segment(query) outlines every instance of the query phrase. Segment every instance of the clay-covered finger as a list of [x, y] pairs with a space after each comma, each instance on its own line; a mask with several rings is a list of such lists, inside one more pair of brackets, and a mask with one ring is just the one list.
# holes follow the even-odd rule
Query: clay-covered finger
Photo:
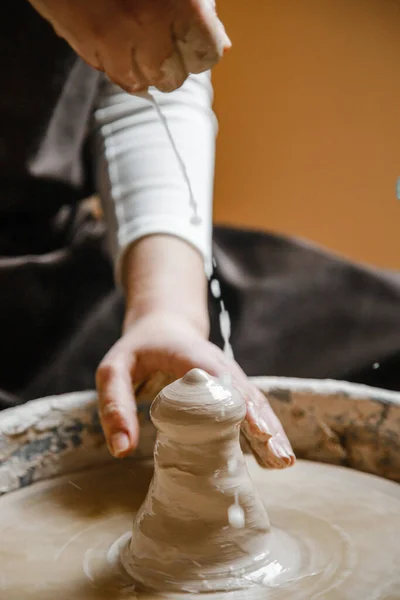
[[221, 22], [216, 15], [213, 2], [199, 2], [198, 0], [194, 2], [195, 10], [190, 21], [183, 19], [177, 19], [174, 25], [174, 32], [176, 39], [176, 43], [178, 47], [187, 71], [190, 73], [199, 73], [209, 70], [217, 64], [227, 50], [231, 47], [231, 43]]
[[116, 66], [108, 60], [106, 63], [104, 69], [110, 80], [129, 94], [134, 94], [142, 91], [146, 91], [150, 85], [148, 81], [144, 76], [140, 70], [135, 59], [135, 53], [133, 49], [127, 56], [127, 60], [125, 63], [125, 68], [122, 63]]
[[100, 419], [109, 449], [112, 455], [116, 457], [124, 457], [137, 447], [139, 436], [139, 427], [134, 394], [129, 366], [116, 355], [111, 355], [103, 360], [96, 373], [96, 383], [99, 399], [99, 409]]
[[279, 420], [264, 395], [249, 380], [239, 365], [221, 353], [218, 357], [214, 357], [215, 363], [214, 373], [221, 379], [231, 377], [233, 385], [246, 401], [247, 413], [241, 429], [255, 457], [261, 466], [269, 468], [281, 469], [293, 465], [295, 461], [295, 456], [290, 443]]
[[235, 362], [231, 368], [234, 384], [245, 399], [247, 408], [247, 413], [241, 429], [249, 444], [257, 460], [262, 466], [270, 468], [285, 468], [293, 465], [295, 461], [295, 455], [281, 423], [272, 408], [267, 399], [257, 387], [253, 385], [239, 365]]
[[250, 445], [252, 450], [260, 464], [268, 468], [284, 468], [292, 466], [295, 461], [295, 456], [293, 450], [281, 424], [264, 395], [257, 389], [246, 390], [247, 415], [242, 425], [242, 431]]
[[135, 58], [136, 54], [135, 37], [135, 29], [131, 22], [125, 22], [125, 29], [121, 29], [117, 31], [112, 30], [99, 42], [96, 59], [101, 63], [102, 69], [113, 82], [129, 93], [135, 93], [139, 91], [146, 90], [149, 86], [149, 82], [141, 70]]
[[172, 28], [172, 22], [154, 19], [149, 21], [144, 25], [140, 36], [135, 41], [135, 48], [133, 58], [134, 63], [148, 84], [155, 87], [164, 92], [170, 92], [180, 87], [184, 82], [188, 75], [179, 52], [176, 46]]
[[189, 75], [185, 67], [181, 56], [178, 50], [174, 48], [173, 52], [163, 63], [161, 67], [161, 74], [159, 80], [153, 84], [162, 92], [171, 92], [181, 87]]

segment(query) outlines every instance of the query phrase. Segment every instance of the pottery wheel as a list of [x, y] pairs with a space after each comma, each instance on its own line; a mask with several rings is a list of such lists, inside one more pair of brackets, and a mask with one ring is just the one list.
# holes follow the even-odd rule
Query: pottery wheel
[[[400, 596], [400, 490], [399, 485], [368, 475], [338, 467], [299, 461], [294, 468], [277, 472], [262, 470], [250, 456], [247, 464], [254, 482], [266, 506], [272, 524], [271, 543], [271, 559], [266, 580], [260, 585], [249, 582], [249, 589], [238, 592], [207, 594], [200, 597], [309, 600], [313, 598], [328, 600], [397, 600]], [[154, 594], [142, 592], [134, 587], [119, 564], [119, 549], [130, 535], [133, 517], [145, 497], [152, 474], [152, 463], [127, 461], [98, 469], [43, 482], [0, 498], [0, 596], [12, 600], [116, 600], [130, 598], [155, 598]], [[160, 594], [166, 598], [191, 597], [175, 594]], [[274, 539], [284, 540], [284, 544], [274, 544]]]

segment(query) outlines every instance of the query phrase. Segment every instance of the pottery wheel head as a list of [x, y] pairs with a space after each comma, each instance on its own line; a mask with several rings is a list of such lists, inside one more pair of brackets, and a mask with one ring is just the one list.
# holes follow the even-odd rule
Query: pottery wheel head
[[152, 404], [150, 413], [153, 422], [158, 430], [174, 439], [190, 444], [195, 444], [208, 438], [221, 437], [234, 430], [238, 429], [246, 414], [246, 408], [244, 400], [236, 390], [199, 369], [193, 369], [182, 378], [172, 383], [161, 391]]

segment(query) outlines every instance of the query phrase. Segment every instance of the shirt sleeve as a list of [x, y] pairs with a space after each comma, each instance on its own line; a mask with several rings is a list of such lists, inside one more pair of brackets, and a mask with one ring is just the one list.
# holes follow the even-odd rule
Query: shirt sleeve
[[124, 254], [132, 242], [151, 234], [169, 234], [181, 238], [196, 248], [202, 254], [207, 265], [211, 264], [212, 207], [215, 153], [215, 141], [217, 129], [216, 119], [212, 109], [213, 95], [210, 74], [192, 75], [180, 89], [169, 94], [163, 94], [154, 89], [150, 90], [168, 123], [173, 138], [189, 177], [200, 220], [198, 224], [192, 223], [193, 209], [190, 204], [190, 193], [181, 171], [181, 167], [170, 143], [168, 136], [153, 104], [145, 97], [129, 95], [104, 77], [99, 91], [99, 95], [94, 114], [94, 132], [97, 187], [102, 201], [108, 226], [111, 249], [115, 259], [117, 280]]

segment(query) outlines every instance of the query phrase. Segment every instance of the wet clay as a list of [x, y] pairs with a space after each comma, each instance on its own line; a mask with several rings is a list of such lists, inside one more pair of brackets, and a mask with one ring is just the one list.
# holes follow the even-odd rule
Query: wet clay
[[240, 424], [246, 411], [240, 397], [201, 371], [194, 370], [161, 392], [152, 406], [152, 418], [158, 430], [154, 461], [117, 461], [101, 468], [33, 485], [0, 498], [0, 597], [15, 600], [118, 600], [129, 598], [166, 599], [193, 598], [191, 591], [199, 591], [197, 598], [289, 600], [355, 600], [398, 600], [400, 594], [400, 486], [374, 477], [336, 467], [301, 462], [291, 469], [273, 472], [261, 469], [251, 457], [244, 459], [238, 443]]
[[270, 526], [265, 508], [252, 483], [239, 442], [240, 426], [246, 414], [245, 401], [236, 393], [199, 369], [194, 369], [181, 379], [163, 389], [152, 404], [151, 417], [157, 431], [154, 458], [154, 474], [147, 497], [134, 522], [132, 538], [122, 555], [122, 562], [134, 579], [146, 587], [161, 590], [173, 589], [192, 592], [235, 589], [248, 586], [247, 578], [268, 564], [270, 555]]
[[[292, 468], [284, 471], [267, 471], [260, 468], [251, 456], [246, 461], [253, 482], [266, 507], [271, 523], [271, 541], [279, 540], [279, 546], [271, 544], [270, 579], [264, 586], [253, 586], [239, 592], [202, 594], [196, 595], [198, 599], [310, 600], [314, 598], [326, 600], [397, 600], [400, 596], [400, 486], [369, 475], [342, 468], [300, 461]], [[194, 598], [192, 594], [142, 592], [135, 589], [131, 579], [121, 567], [118, 558], [120, 549], [131, 535], [132, 519], [145, 498], [153, 473], [152, 462], [117, 462], [102, 468], [33, 485], [0, 498], [0, 597], [9, 600], [85, 600], [167, 599]]]

